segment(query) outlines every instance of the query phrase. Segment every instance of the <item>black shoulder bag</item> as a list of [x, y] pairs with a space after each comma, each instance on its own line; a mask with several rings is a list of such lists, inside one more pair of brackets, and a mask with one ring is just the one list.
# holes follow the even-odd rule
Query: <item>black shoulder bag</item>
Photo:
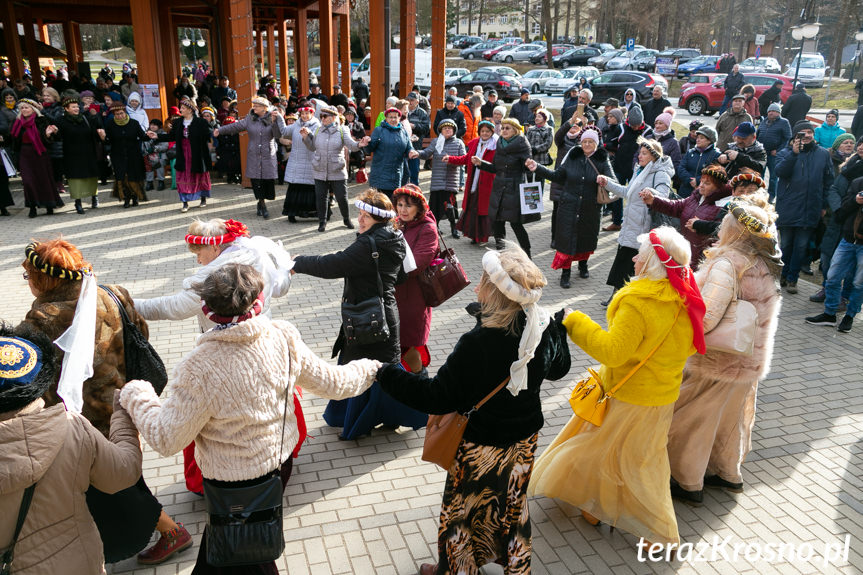
[[344, 297], [342, 302], [341, 309], [343, 323], [343, 330], [348, 343], [355, 345], [366, 345], [386, 341], [391, 334], [386, 320], [383, 287], [379, 269], [379, 255], [374, 238], [369, 234], [368, 238], [371, 244], [371, 255], [374, 262], [378, 291], [378, 295], [355, 303], [350, 302]]
[[114, 301], [118, 308], [122, 319], [125, 363], [125, 373], [126, 381], [138, 379], [150, 382], [157, 394], [161, 394], [167, 384], [168, 378], [164, 364], [156, 351], [133, 322], [129, 318], [124, 307], [114, 292], [104, 285], [98, 286], [105, 291]]
[[[283, 490], [279, 467], [262, 482], [244, 487], [228, 487], [218, 486], [205, 479], [203, 485], [207, 513], [206, 538], [206, 558], [209, 565], [216, 567], [226, 567], [261, 564], [276, 560], [283, 553], [285, 545], [283, 529]], [[289, 352], [288, 357], [288, 383], [286, 387], [279, 455], [279, 466], [281, 461], [290, 384], [291, 360]]]
[[0, 556], [0, 575], [9, 575], [11, 572], [11, 567], [14, 557], [14, 549], [26, 518], [32, 499], [36, 484], [34, 484], [26, 488], [23, 494], [22, 502], [18, 514], [16, 526], [12, 540], [10, 544], [6, 549], [2, 550], [2, 556]]

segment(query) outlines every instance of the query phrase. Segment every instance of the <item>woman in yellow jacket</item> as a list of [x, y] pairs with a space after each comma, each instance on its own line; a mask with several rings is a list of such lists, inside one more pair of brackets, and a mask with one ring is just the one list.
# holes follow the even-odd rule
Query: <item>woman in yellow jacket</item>
[[583, 517], [594, 526], [601, 521], [625, 530], [652, 543], [668, 544], [679, 542], [677, 524], [670, 494], [670, 468], [666, 448], [668, 431], [687, 358], [695, 352], [704, 353], [703, 319], [705, 307], [689, 266], [690, 244], [671, 227], [661, 227], [639, 237], [641, 245], [638, 255], [634, 258], [636, 277], [616, 294], [607, 310], [608, 332], [579, 310], [567, 314], [564, 324], [573, 342], [602, 364], [599, 373], [606, 393], [630, 375], [611, 400], [604, 421], [598, 428], [575, 415], [537, 461], [528, 492], [562, 499], [581, 509]]

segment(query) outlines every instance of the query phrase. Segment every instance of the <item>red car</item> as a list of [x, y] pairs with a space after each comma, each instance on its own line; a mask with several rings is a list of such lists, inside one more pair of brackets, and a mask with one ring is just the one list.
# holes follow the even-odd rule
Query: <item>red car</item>
[[[726, 74], [706, 73], [708, 74], [693, 74], [688, 82], [681, 87], [678, 107], [686, 109], [691, 115], [705, 114], [710, 115], [718, 111], [724, 98], [724, 90], [722, 83]], [[780, 100], [784, 104], [792, 92], [792, 84], [793, 78], [783, 75], [766, 73], [745, 73], [744, 78], [746, 83], [754, 86], [756, 93], [756, 97], [760, 97], [777, 79], [784, 82], [780, 95]]]

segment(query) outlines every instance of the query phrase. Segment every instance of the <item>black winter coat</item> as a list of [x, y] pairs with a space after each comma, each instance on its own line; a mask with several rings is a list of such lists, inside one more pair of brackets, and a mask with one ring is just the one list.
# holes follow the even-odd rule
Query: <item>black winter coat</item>
[[614, 181], [614, 173], [605, 150], [599, 149], [588, 159], [579, 145], [571, 149], [559, 167], [553, 171], [538, 165], [536, 172], [537, 176], [562, 184], [562, 188], [557, 206], [555, 234], [554, 238], [556, 251], [568, 255], [595, 251], [598, 243], [602, 206], [596, 202], [598, 187], [596, 181], [598, 172]]
[[91, 119], [89, 114], [82, 116], [82, 121], [78, 122], [71, 120], [64, 114], [57, 119], [56, 124], [59, 129], [58, 133], [55, 137], [61, 139], [63, 151], [63, 168], [64, 174], [68, 179], [94, 178], [99, 176], [97, 147], [100, 140], [96, 130], [102, 126], [96, 121]]
[[357, 235], [357, 239], [343, 251], [321, 256], [299, 256], [295, 258], [294, 271], [326, 279], [345, 278], [342, 301], [354, 303], [379, 296], [375, 265], [371, 253], [371, 245], [367, 236], [373, 236], [379, 253], [378, 265], [384, 293], [383, 297], [387, 322], [391, 336], [383, 342], [362, 346], [347, 343], [342, 328], [333, 347], [333, 356], [339, 354], [338, 364], [342, 365], [356, 359], [365, 358], [374, 359], [384, 362], [398, 362], [401, 355], [399, 332], [399, 317], [394, 287], [406, 253], [406, 244], [402, 233], [393, 229], [389, 223], [377, 223], [365, 232]]
[[759, 109], [763, 117], [766, 117], [768, 108], [773, 102], [781, 102], [780, 93], [780, 88], [778, 87], [770, 86], [758, 99]]
[[740, 93], [740, 91], [745, 84], [745, 80], [743, 74], [739, 72], [736, 75], [729, 72], [723, 82], [726, 97], [730, 97]]
[[[576, 144], [575, 140], [568, 138], [567, 134], [572, 125], [566, 120], [555, 133], [554, 137], [554, 141], [557, 148], [557, 156], [553, 167], [558, 168], [565, 157], [567, 152]], [[550, 199], [555, 202], [560, 199], [560, 195], [563, 185], [556, 182], [552, 181], [550, 185]]]
[[439, 135], [438, 126], [441, 121], [445, 119], [451, 119], [457, 124], [456, 137], [462, 138], [466, 132], [466, 125], [464, 115], [457, 107], [450, 111], [445, 107], [437, 111], [434, 119], [433, 126], [435, 133]]
[[782, 108], [781, 115], [789, 121], [792, 129], [792, 139], [794, 136], [793, 131], [796, 123], [804, 120], [811, 107], [812, 99], [804, 90], [798, 89], [793, 92]]
[[[432, 414], [443, 414], [455, 411], [467, 412], [500, 384], [509, 374], [511, 363], [517, 359], [521, 330], [511, 335], [507, 330], [477, 326], [460, 338], [449, 356], [433, 378], [406, 372], [396, 364], [385, 365], [378, 373], [378, 381], [385, 391], [409, 407]], [[544, 424], [540, 393], [543, 379], [559, 380], [569, 372], [571, 362], [566, 331], [560, 323], [553, 320], [543, 333], [534, 357], [527, 365], [527, 386], [514, 396], [508, 389], [502, 389], [470, 417], [464, 432], [464, 439], [478, 444], [505, 447], [528, 438], [540, 430]], [[519, 328], [524, 324], [523, 312], [520, 317]]]
[[[199, 117], [194, 117], [188, 129], [188, 136], [191, 148], [192, 173], [204, 173], [210, 171], [211, 158], [208, 144], [211, 139], [211, 131], [207, 121]], [[182, 144], [184, 128], [182, 118], [172, 123], [171, 133], [159, 134], [157, 140], [163, 142], [174, 142], [177, 152], [175, 163], [175, 169], [178, 173], [186, 170], [185, 161], [185, 156], [182, 151]]]
[[636, 154], [640, 146], [637, 141], [639, 136], [647, 137], [646, 134], [648, 127], [644, 123], [640, 128], [636, 129], [632, 128], [626, 120], [623, 127], [623, 133], [616, 142], [610, 142], [606, 144], [607, 148], [614, 146], [614, 160], [613, 164], [614, 172], [617, 176], [619, 182], [624, 185], [632, 178]]
[[654, 124], [656, 117], [661, 114], [666, 107], [670, 107], [671, 105], [670, 101], [665, 98], [656, 99], [652, 98], [642, 104], [642, 109], [644, 116], [644, 123], [652, 127]]
[[524, 221], [536, 221], [538, 214], [523, 219], [521, 214], [520, 185], [525, 181], [529, 172], [525, 166], [525, 161], [531, 157], [531, 147], [524, 135], [517, 135], [508, 144], [504, 145], [503, 137], [498, 140], [497, 148], [492, 162], [482, 161], [477, 168], [495, 174], [490, 197], [488, 215], [491, 221], [504, 221], [520, 223]]
[[121, 181], [128, 177], [129, 181], [143, 181], [145, 177], [145, 170], [141, 143], [150, 141], [144, 130], [136, 120], [130, 119], [124, 126], [118, 126], [114, 120], [105, 122], [104, 128], [107, 141], [110, 145], [110, 156], [116, 179]]
[[[836, 211], [835, 216], [836, 222], [842, 226], [842, 237], [847, 242], [858, 245], [863, 245], [863, 222], [857, 219], [858, 215], [863, 214], [863, 205], [856, 203], [856, 195], [863, 190], [863, 178], [857, 178], [852, 183], [840, 208]], [[856, 237], [860, 234], [861, 238]]]

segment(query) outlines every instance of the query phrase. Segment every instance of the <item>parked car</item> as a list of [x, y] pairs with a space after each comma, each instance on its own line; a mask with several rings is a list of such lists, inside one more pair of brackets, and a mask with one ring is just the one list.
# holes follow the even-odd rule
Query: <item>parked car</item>
[[507, 76], [488, 70], [480, 69], [459, 78], [447, 80], [445, 83], [446, 88], [456, 87], [459, 97], [465, 97], [472, 92], [474, 86], [479, 85], [483, 87], [483, 91], [487, 95], [490, 90], [494, 89], [503, 101], [509, 103], [519, 98], [522, 85], [518, 78], [511, 76]]
[[638, 52], [633, 61], [635, 69], [650, 72], [655, 72], [655, 67], [656, 57], [659, 53], [659, 50], [648, 49]]
[[655, 63], [656, 57], [669, 57], [678, 59], [678, 66], [686, 63], [695, 58], [701, 56], [700, 50], [692, 48], [679, 48], [675, 49], [671, 49], [663, 50], [653, 58], [652, 66], [649, 71], [655, 71]]
[[562, 71], [537, 68], [529, 71], [523, 75], [521, 79], [522, 85], [533, 93], [539, 93], [545, 91], [545, 86], [550, 80], [562, 78], [563, 74]]
[[483, 66], [477, 70], [489, 71], [500, 74], [506, 76], [510, 76], [519, 79], [521, 78], [521, 74], [513, 68], [506, 66], [493, 65], [489, 66]]
[[[530, 57], [530, 62], [534, 64], [544, 65], [547, 64], [547, 49], [543, 49], [536, 52]], [[565, 52], [574, 48], [574, 46], [569, 44], [552, 45], [552, 57], [557, 56]]]
[[619, 70], [623, 69], [630, 70], [636, 70], [639, 62], [654, 55], [659, 52], [653, 50], [641, 49], [637, 49], [632, 51], [625, 51], [616, 57], [608, 61], [605, 66], [605, 70]]
[[[698, 82], [686, 82], [681, 88], [678, 107], [686, 109], [689, 114], [694, 115], [702, 114], [711, 115], [720, 109], [724, 96], [723, 80], [726, 74], [709, 73], [705, 74], [693, 75], [691, 79], [698, 79]], [[784, 84], [780, 93], [780, 99], [783, 105], [792, 92], [792, 77], [777, 74], [759, 73], [744, 73], [744, 82], [752, 84], [756, 92], [756, 97], [760, 97], [777, 79], [782, 80]]]
[[481, 57], [483, 52], [501, 45], [501, 43], [492, 41], [493, 42], [486, 42], [474, 45], [464, 49], [459, 52], [459, 56], [463, 59], [477, 59]]
[[652, 97], [652, 90], [655, 85], [661, 85], [667, 92], [668, 84], [664, 77], [653, 73], [628, 71], [607, 71], [590, 80], [593, 97], [590, 105], [596, 107], [609, 98], [616, 98], [622, 102], [624, 93], [627, 89], [631, 88], [635, 90], [639, 101], [643, 102]]
[[610, 50], [603, 53], [597, 56], [591, 57], [588, 61], [588, 65], [595, 67], [600, 70], [604, 70], [607, 62], [623, 53], [625, 50]]
[[462, 49], [484, 42], [482, 38], [478, 36], [465, 36], [453, 43], [453, 47]]
[[717, 63], [719, 60], [720, 56], [716, 55], [703, 55], [694, 58], [682, 65], [678, 66], [677, 78], [684, 78], [688, 77], [692, 74], [701, 73], [708, 73], [715, 72]]
[[585, 77], [590, 84], [600, 73], [595, 67], [585, 66], [583, 67], [573, 67], [564, 69], [560, 72], [561, 77], [547, 81], [544, 90], [548, 95], [561, 94], [570, 89], [570, 87], [578, 83], [581, 77]]
[[[798, 81], [809, 87], [823, 87], [828, 68], [825, 63], [824, 57], [818, 53], [812, 53], [808, 54], [804, 53], [800, 62], [799, 72], [797, 74]], [[796, 55], [785, 71], [785, 75], [793, 78], [797, 67], [798, 58]]]
[[585, 66], [590, 58], [600, 55], [601, 51], [597, 48], [583, 47], [579, 47], [568, 51], [553, 58], [553, 66], [560, 68], [565, 68], [573, 66]]
[[600, 49], [603, 52], [615, 50], [614, 45], [609, 43], [591, 43], [587, 46]]
[[444, 77], [445, 81], [452, 78], [458, 78], [469, 73], [471, 71], [466, 68], [446, 68], [444, 73]]
[[494, 55], [492, 60], [502, 62], [511, 63], [515, 61], [529, 61], [530, 57], [538, 50], [546, 48], [536, 44], [521, 44], [523, 45], [510, 46]]
[[775, 58], [769, 57], [763, 57], [761, 58], [748, 58], [738, 64], [741, 72], [763, 72], [781, 74], [781, 66]]
[[[642, 45], [636, 44], [634, 46], [634, 51], [638, 51], [641, 50], [646, 49], [646, 47]], [[625, 51], [627, 47], [626, 44], [622, 44], [618, 49], [623, 50]]]

